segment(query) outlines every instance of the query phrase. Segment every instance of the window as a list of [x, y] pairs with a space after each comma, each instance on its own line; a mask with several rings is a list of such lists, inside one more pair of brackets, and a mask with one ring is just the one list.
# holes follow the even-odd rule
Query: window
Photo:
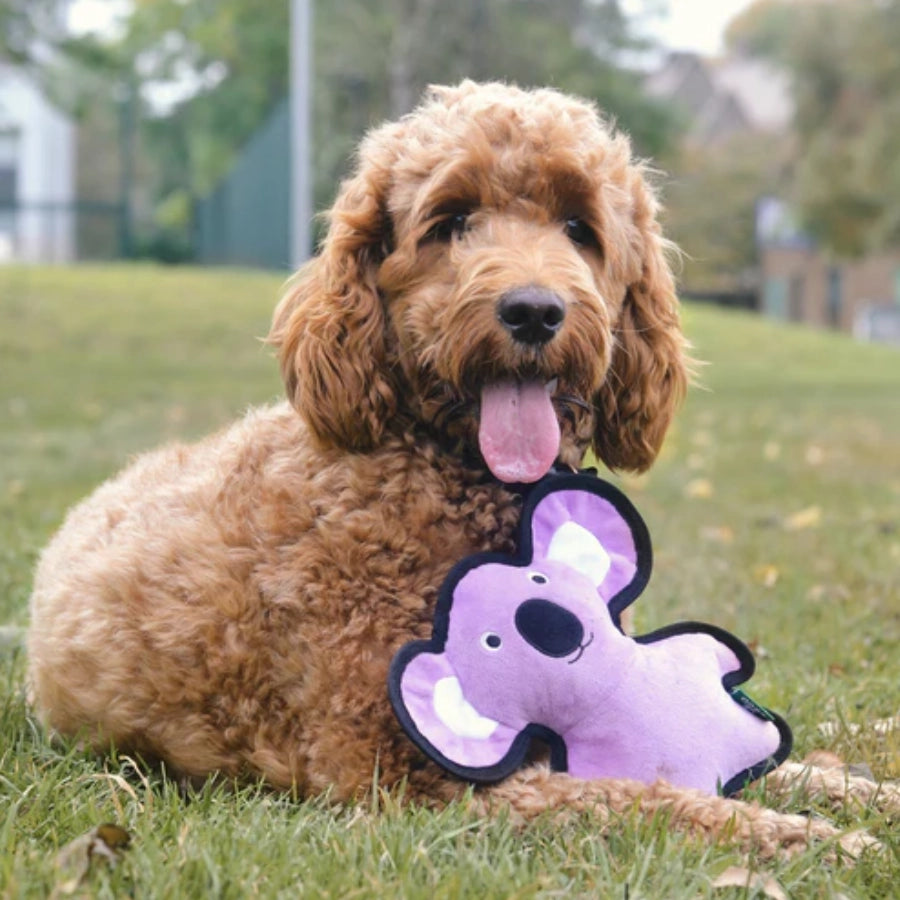
[[16, 208], [18, 193], [18, 168], [20, 135], [18, 130], [8, 128], [0, 131], [0, 261], [11, 258], [14, 254], [16, 246]]
[[766, 314], [771, 317], [779, 319], [785, 319], [787, 312], [788, 281], [780, 277], [770, 277], [765, 280], [763, 295], [763, 307]]
[[836, 328], [840, 326], [841, 319], [842, 299], [842, 275], [840, 267], [836, 265], [831, 265], [828, 270], [827, 293], [827, 321], [830, 326]]

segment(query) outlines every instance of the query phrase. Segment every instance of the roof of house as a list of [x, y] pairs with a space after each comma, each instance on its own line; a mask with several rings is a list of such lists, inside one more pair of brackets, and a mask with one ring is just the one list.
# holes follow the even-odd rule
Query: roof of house
[[777, 133], [789, 129], [793, 114], [793, 104], [788, 76], [785, 72], [762, 60], [746, 57], [731, 57], [716, 61], [704, 58], [694, 53], [679, 51], [669, 55], [663, 65], [645, 79], [645, 86], [650, 95], [679, 104], [691, 121], [687, 137], [706, 141], [727, 138], [742, 131], [751, 131]]

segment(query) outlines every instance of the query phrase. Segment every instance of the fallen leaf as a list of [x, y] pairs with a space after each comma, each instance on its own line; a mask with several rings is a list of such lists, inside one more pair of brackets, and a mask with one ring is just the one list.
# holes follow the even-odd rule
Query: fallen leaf
[[775, 461], [781, 456], [781, 445], [775, 442], [771, 441], [765, 444], [763, 448], [762, 454], [765, 460], [770, 461]]
[[757, 582], [768, 588], [774, 587], [778, 580], [780, 574], [778, 568], [773, 565], [763, 565], [757, 567], [754, 571], [754, 576]]
[[803, 530], [816, 527], [821, 523], [822, 517], [822, 510], [820, 506], [815, 505], [803, 509], [796, 512], [784, 519], [783, 524], [784, 530], [793, 531]]
[[854, 723], [845, 723], [837, 721], [820, 722], [817, 727], [821, 734], [826, 737], [833, 737], [840, 733], [845, 732], [853, 736], [865, 731], [869, 731], [881, 737], [900, 731], [900, 715], [879, 719], [861, 725]]
[[759, 638], [752, 638], [746, 642], [748, 648], [757, 659], [764, 659], [770, 656], [768, 649], [760, 643]]
[[817, 466], [822, 464], [825, 458], [825, 454], [822, 448], [816, 445], [811, 445], [806, 449], [805, 459], [806, 463], [811, 466]]
[[709, 526], [701, 528], [700, 533], [701, 538], [708, 541], [721, 544], [733, 544], [735, 536], [732, 527], [724, 526]]
[[53, 891], [52, 897], [68, 896], [74, 893], [85, 880], [96, 861], [101, 860], [114, 867], [122, 852], [128, 848], [131, 839], [129, 833], [118, 825], [111, 823], [103, 823], [65, 845], [56, 856], [55, 862], [60, 878]]
[[787, 895], [779, 884], [772, 876], [750, 870], [744, 867], [732, 866], [723, 871], [712, 883], [712, 888], [729, 888], [733, 887], [749, 889], [760, 891], [767, 897], [777, 900], [788, 900]]
[[685, 497], [696, 499], [705, 499], [711, 497], [714, 492], [712, 483], [708, 479], [700, 478], [689, 481], [685, 486], [684, 491]]

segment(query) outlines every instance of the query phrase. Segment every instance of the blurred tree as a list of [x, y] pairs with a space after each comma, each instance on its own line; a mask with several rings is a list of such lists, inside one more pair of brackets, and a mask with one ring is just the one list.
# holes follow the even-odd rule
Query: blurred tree
[[19, 64], [29, 64], [49, 46], [61, 41], [65, 35], [64, 18], [67, 4], [66, 0], [0, 0], [0, 58]]
[[797, 170], [797, 193], [806, 225], [835, 250], [852, 256], [900, 244], [900, 53], [900, 0], [867, 0], [863, 2], [846, 1], [832, 5], [818, 4], [805, 23], [806, 40], [795, 48], [794, 65], [798, 107], [796, 123], [799, 139]]
[[142, 83], [147, 143], [160, 163], [160, 194], [180, 187], [192, 194], [205, 192], [227, 169], [237, 149], [248, 139], [277, 101], [287, 93], [288, 78], [289, 3], [260, 0], [136, 0], [125, 40], [136, 59], [136, 71]]
[[900, 0], [806, 0], [802, 4], [785, 0], [765, 0], [756, 4], [729, 29], [729, 41], [780, 61], [792, 71], [795, 91], [797, 144], [794, 167], [795, 187], [792, 198], [807, 228], [827, 246], [843, 255], [857, 255], [900, 244], [900, 52]]
[[[641, 47], [617, 0], [334, 0], [314, 0], [314, 156], [316, 205], [326, 205], [360, 134], [373, 123], [408, 112], [428, 83], [453, 82], [463, 78], [512, 80], [525, 85], [549, 84], [593, 98], [632, 135], [640, 154], [658, 154], [671, 142], [676, 120], [669, 111], [644, 97], [638, 75], [622, 67], [625, 55]], [[157, 222], [187, 234], [193, 200], [209, 191], [229, 169], [239, 151], [288, 91], [289, 3], [284, 0], [135, 0], [122, 33], [66, 40], [66, 68], [56, 79], [56, 91], [67, 107], [89, 118], [105, 107], [104, 122], [124, 115], [140, 130], [139, 195], [152, 205]], [[9, 22], [13, 33], [38, 27], [37, 10], [56, 8], [62, 0], [2, 0], [0, 25]], [[23, 41], [6, 42], [16, 51]]]
[[428, 83], [453, 83], [463, 78], [508, 80], [527, 86], [550, 85], [591, 98], [631, 134], [640, 153], [655, 156], [671, 144], [678, 125], [674, 114], [644, 96], [639, 75], [621, 65], [626, 54], [644, 48], [616, 0], [457, 0], [453, 4], [435, 0], [382, 0], [378, 4], [361, 0], [320, 0], [316, 6], [316, 104], [315, 127], [316, 198], [318, 205], [326, 203], [360, 133], [375, 122], [408, 112]]
[[798, 8], [805, 0], [757, 0], [730, 21], [725, 31], [724, 40], [727, 51], [731, 54], [765, 57], [774, 61], [785, 61], [789, 58], [795, 24], [798, 16], [804, 16], [804, 11]]
[[757, 203], [762, 195], [780, 193], [785, 184], [790, 164], [790, 140], [767, 134], [744, 134], [714, 146], [687, 145], [663, 161], [672, 172], [664, 183], [665, 221], [667, 234], [683, 250], [681, 280], [686, 290], [722, 292], [753, 287], [757, 260], [755, 233]]

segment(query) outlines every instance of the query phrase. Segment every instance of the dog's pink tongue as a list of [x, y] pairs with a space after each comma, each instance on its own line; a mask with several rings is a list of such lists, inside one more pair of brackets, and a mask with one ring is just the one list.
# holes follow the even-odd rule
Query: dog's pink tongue
[[491, 472], [500, 480], [507, 483], [531, 483], [540, 479], [551, 467], [559, 452], [560, 430], [550, 395], [544, 385], [536, 381], [524, 382], [505, 381], [485, 387], [482, 392], [479, 437], [480, 450]]

